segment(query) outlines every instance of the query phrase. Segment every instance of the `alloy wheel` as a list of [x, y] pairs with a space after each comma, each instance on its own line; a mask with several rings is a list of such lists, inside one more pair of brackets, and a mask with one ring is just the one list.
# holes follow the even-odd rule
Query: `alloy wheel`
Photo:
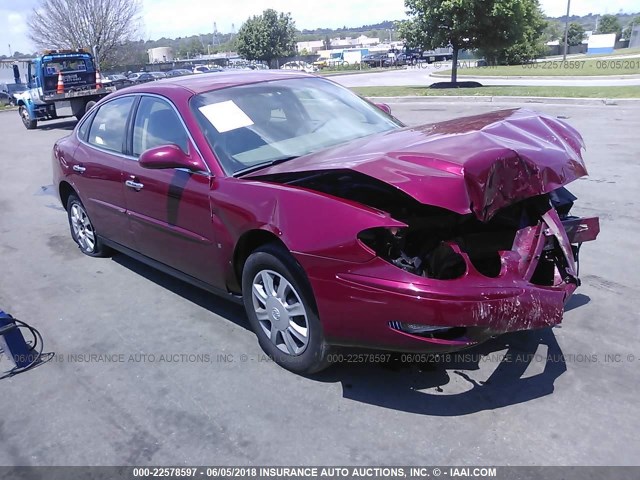
[[294, 356], [302, 355], [309, 343], [309, 322], [306, 310], [299, 294], [288, 280], [277, 272], [270, 270], [261, 270], [255, 276], [252, 283], [252, 296], [253, 306], [259, 325], [266, 336], [278, 349], [287, 354]]
[[83, 206], [75, 202], [71, 207], [70, 217], [74, 235], [81, 249], [86, 252], [90, 253], [95, 250], [96, 242], [95, 232], [90, 220]]

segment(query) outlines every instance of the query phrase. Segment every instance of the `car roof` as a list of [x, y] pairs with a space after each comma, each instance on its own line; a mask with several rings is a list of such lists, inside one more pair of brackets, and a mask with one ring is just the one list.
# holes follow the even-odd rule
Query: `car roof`
[[281, 79], [292, 78], [314, 77], [312, 75], [297, 71], [265, 70], [260, 71], [254, 70], [242, 70], [240, 71], [225, 71], [177, 77], [168, 77], [153, 83], [140, 85], [130, 87], [121, 91], [127, 94], [136, 93], [154, 93], [176, 91], [188, 91], [194, 94], [198, 94], [211, 91], [238, 85], [243, 85]]

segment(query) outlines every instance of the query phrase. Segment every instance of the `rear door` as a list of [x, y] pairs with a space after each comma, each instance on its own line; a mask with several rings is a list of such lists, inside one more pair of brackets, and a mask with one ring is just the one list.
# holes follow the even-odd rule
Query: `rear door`
[[125, 199], [137, 250], [144, 255], [212, 285], [219, 285], [220, 276], [215, 267], [216, 252], [209, 196], [212, 177], [205, 172], [196, 173], [181, 169], [154, 170], [142, 168], [136, 160], [145, 150], [158, 146], [174, 144], [190, 155], [199, 156], [176, 110], [168, 100], [155, 96], [142, 96], [132, 123], [133, 135], [131, 149], [132, 157], [124, 163]]
[[72, 173], [70, 178], [91, 218], [97, 233], [101, 236], [128, 247], [132, 246], [132, 239], [125, 207], [124, 188], [122, 173], [129, 117], [136, 97], [128, 96], [114, 99], [102, 105], [95, 113], [83, 120], [78, 131], [79, 143], [71, 162]]

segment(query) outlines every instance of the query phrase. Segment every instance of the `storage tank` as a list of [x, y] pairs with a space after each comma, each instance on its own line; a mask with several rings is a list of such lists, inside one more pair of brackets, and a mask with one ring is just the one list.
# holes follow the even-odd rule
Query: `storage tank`
[[174, 60], [173, 51], [171, 47], [158, 47], [156, 48], [148, 49], [149, 63], [154, 63], [171, 62]]

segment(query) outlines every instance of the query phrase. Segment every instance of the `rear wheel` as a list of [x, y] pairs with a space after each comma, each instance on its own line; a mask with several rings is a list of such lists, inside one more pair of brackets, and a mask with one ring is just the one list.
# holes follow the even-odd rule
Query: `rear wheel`
[[72, 237], [84, 254], [94, 257], [103, 257], [108, 255], [109, 251], [108, 247], [104, 246], [96, 233], [92, 223], [82, 203], [77, 196], [71, 194], [68, 199], [67, 206], [68, 218]]
[[244, 305], [251, 324], [262, 348], [277, 364], [295, 373], [308, 374], [318, 372], [328, 366], [327, 357], [330, 348], [325, 342], [312, 293], [304, 272], [300, 266], [286, 249], [278, 245], [270, 244], [257, 250], [250, 255], [244, 266], [242, 280]]
[[30, 130], [38, 128], [37, 127], [37, 120], [33, 120], [30, 116], [28, 111], [26, 107], [24, 105], [19, 107], [19, 114], [26, 129]]
[[76, 118], [79, 122], [84, 116], [96, 103], [95, 101], [90, 101], [88, 102], [87, 102], [83, 110], [76, 114]]

